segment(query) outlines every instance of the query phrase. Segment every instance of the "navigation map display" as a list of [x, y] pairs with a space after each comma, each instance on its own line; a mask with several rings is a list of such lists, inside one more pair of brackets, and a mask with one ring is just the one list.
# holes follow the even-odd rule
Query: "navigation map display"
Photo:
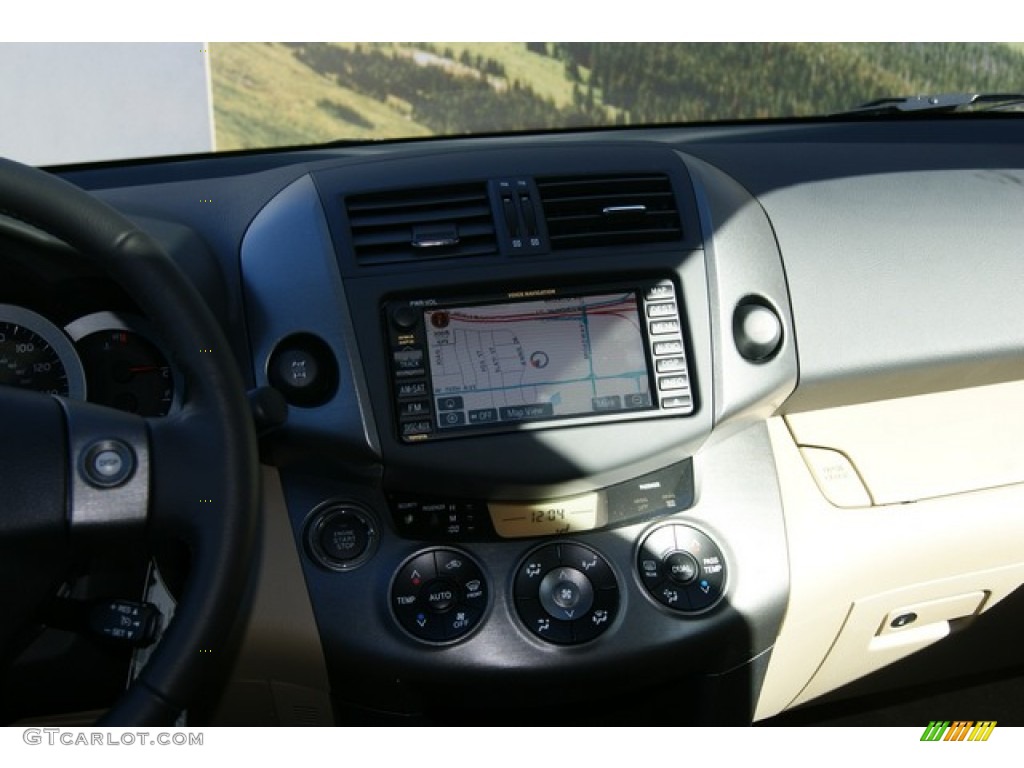
[[635, 291], [427, 309], [423, 319], [437, 429], [443, 430], [590, 415], [649, 410], [656, 407], [652, 402], [649, 371], [642, 327], [644, 320]]

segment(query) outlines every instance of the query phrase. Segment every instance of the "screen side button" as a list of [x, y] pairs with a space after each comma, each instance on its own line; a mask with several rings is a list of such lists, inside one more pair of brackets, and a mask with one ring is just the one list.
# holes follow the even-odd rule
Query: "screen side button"
[[680, 372], [685, 373], [687, 369], [685, 358], [680, 357], [670, 357], [656, 360], [656, 369], [657, 373], [669, 373]]
[[659, 302], [647, 304], [647, 314], [649, 318], [668, 318], [675, 319], [677, 316], [677, 310], [675, 302], [669, 301]]
[[693, 406], [693, 401], [689, 396], [683, 395], [675, 395], [661, 398], [661, 406], [663, 409], [684, 410], [692, 410]]
[[676, 355], [683, 355], [684, 349], [682, 342], [678, 340], [667, 340], [654, 342], [653, 349], [655, 356]]
[[678, 320], [655, 320], [650, 322], [649, 327], [651, 335], [657, 335], [678, 334], [680, 330], [680, 326]]
[[430, 420], [418, 420], [401, 423], [401, 433], [403, 437], [407, 437], [419, 435], [428, 434], [432, 431], [432, 426]]
[[648, 300], [658, 300], [674, 298], [675, 293], [673, 284], [668, 281], [663, 281], [648, 287], [644, 290], [644, 298]]
[[663, 376], [658, 378], [658, 389], [662, 391], [689, 390], [689, 381], [687, 376], [683, 375], [675, 376]]

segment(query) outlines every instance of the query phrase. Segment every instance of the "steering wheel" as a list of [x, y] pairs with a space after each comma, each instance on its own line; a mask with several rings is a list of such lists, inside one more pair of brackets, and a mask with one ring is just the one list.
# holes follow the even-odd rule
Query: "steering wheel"
[[3, 496], [0, 521], [0, 654], [9, 654], [16, 634], [31, 624], [35, 613], [59, 583], [69, 553], [82, 547], [138, 546], [143, 537], [153, 542], [181, 541], [189, 549], [189, 571], [173, 618], [143, 669], [100, 722], [105, 725], [171, 725], [207, 682], [224, 671], [224, 644], [237, 622], [256, 559], [259, 490], [256, 440], [246, 392], [225, 337], [198, 292], [155, 241], [110, 207], [56, 176], [0, 159], [0, 212], [58, 238], [98, 265], [144, 309], [165, 340], [186, 384], [181, 410], [161, 419], [146, 419], [92, 404], [0, 386], [0, 486]]

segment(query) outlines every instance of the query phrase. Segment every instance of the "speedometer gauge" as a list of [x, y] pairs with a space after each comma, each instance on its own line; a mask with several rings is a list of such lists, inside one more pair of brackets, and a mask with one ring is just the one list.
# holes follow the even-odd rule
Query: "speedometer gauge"
[[146, 417], [165, 416], [174, 407], [180, 387], [176, 385], [174, 372], [144, 320], [103, 311], [81, 318], [66, 327], [80, 356], [88, 384], [90, 401]]
[[61, 330], [43, 316], [21, 307], [0, 304], [0, 384], [79, 399], [85, 399], [85, 379], [83, 370], [73, 346]]

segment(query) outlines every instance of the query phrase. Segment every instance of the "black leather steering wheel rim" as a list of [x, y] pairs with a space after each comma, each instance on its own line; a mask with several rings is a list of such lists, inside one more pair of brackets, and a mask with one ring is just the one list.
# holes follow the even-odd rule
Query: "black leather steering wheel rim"
[[172, 416], [147, 421], [151, 467], [146, 533], [151, 539], [174, 538], [186, 543], [191, 553], [189, 575], [173, 619], [142, 672], [102, 719], [105, 725], [157, 725], [173, 723], [209, 679], [219, 676], [227, 662], [223, 644], [236, 624], [256, 557], [259, 486], [256, 442], [251, 415], [237, 365], [222, 332], [199, 293], [157, 243], [118, 212], [82, 190], [50, 174], [0, 158], [0, 212], [58, 238], [95, 263], [133, 298], [158, 328], [187, 383], [182, 409]]

